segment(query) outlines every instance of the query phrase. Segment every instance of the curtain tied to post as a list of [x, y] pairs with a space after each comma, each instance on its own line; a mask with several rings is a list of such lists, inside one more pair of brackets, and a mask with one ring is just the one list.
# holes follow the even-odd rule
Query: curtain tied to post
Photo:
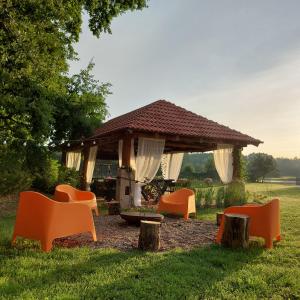
[[97, 144], [96, 146], [94, 146], [90, 147], [88, 156], [88, 160], [86, 174], [86, 181], [88, 185], [90, 185], [92, 181], [94, 169], [95, 167], [96, 160], [98, 148]]
[[141, 206], [141, 187], [147, 182], [151, 182], [155, 176], [159, 168], [162, 154], [163, 154], [165, 143], [165, 139], [144, 138], [140, 137], [138, 141], [138, 148], [136, 157], [134, 158], [133, 140], [132, 139], [130, 159], [131, 168], [135, 170], [135, 180], [136, 180], [134, 192], [134, 206]]

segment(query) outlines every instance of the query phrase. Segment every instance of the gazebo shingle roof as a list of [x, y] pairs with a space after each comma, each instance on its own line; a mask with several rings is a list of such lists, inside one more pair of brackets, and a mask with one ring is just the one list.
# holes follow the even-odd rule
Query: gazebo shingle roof
[[189, 111], [165, 100], [159, 100], [150, 104], [120, 116], [110, 120], [97, 129], [92, 137], [98, 137], [105, 136], [113, 132], [126, 130], [130, 130], [164, 134], [176, 135], [188, 137], [206, 138], [207, 139], [214, 140], [233, 141], [256, 145], [263, 143], [259, 140], [225, 126]]

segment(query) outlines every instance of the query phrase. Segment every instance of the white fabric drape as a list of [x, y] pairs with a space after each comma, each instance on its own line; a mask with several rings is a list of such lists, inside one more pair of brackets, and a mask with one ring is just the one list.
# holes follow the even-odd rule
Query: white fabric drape
[[171, 154], [163, 154], [161, 160], [161, 166], [162, 174], [164, 179], [171, 179], [175, 181], [177, 181], [181, 169], [184, 153], [173, 153]]
[[233, 158], [232, 154], [233, 150], [233, 146], [231, 145], [220, 144], [219, 146], [218, 144], [218, 149], [213, 151], [215, 166], [217, 171], [219, 175], [222, 182], [226, 184], [231, 182], [233, 177]]
[[87, 166], [86, 177], [87, 184], [91, 184], [93, 176], [94, 169], [96, 161], [97, 154], [98, 148], [98, 146], [92, 146], [94, 147], [90, 147], [89, 153]]
[[71, 152], [67, 152], [66, 155], [66, 167], [69, 168], [74, 168], [77, 172], [80, 168], [81, 158], [81, 151], [73, 151]]
[[118, 145], [118, 151], [119, 167], [123, 166], [122, 165], [122, 158], [123, 144], [123, 140], [119, 140]]
[[137, 155], [135, 161], [135, 180], [138, 182], [135, 184], [134, 195], [134, 206], [141, 206], [141, 189], [143, 182], [147, 181], [148, 182], [152, 181], [156, 174], [159, 168], [161, 160], [162, 155], [164, 150], [165, 140], [163, 139], [139, 138], [138, 143], [138, 148]]

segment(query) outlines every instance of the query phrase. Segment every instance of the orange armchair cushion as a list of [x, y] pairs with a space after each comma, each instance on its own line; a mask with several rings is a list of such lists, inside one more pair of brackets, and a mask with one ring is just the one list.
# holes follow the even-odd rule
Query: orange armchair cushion
[[184, 188], [170, 194], [161, 196], [158, 206], [157, 211], [160, 212], [166, 212], [176, 214], [183, 214], [184, 218], [188, 220], [190, 212], [191, 213], [196, 213], [195, 199], [195, 195], [193, 191], [189, 189]]

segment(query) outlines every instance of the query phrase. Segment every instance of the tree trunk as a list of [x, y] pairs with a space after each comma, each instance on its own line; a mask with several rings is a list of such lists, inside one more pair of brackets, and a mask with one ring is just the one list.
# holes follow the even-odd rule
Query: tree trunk
[[161, 223], [160, 222], [148, 221], [141, 221], [140, 228], [140, 233], [139, 237], [138, 248], [142, 250], [146, 250], [155, 251], [159, 250], [160, 246], [160, 227]]
[[61, 164], [64, 166], [66, 166], [66, 158], [67, 152], [64, 148], [62, 151], [61, 162]]
[[248, 247], [249, 237], [249, 216], [245, 215], [237, 214], [224, 214], [224, 230], [222, 238], [221, 243], [223, 246], [233, 248], [240, 248], [238, 247], [246, 248]]

